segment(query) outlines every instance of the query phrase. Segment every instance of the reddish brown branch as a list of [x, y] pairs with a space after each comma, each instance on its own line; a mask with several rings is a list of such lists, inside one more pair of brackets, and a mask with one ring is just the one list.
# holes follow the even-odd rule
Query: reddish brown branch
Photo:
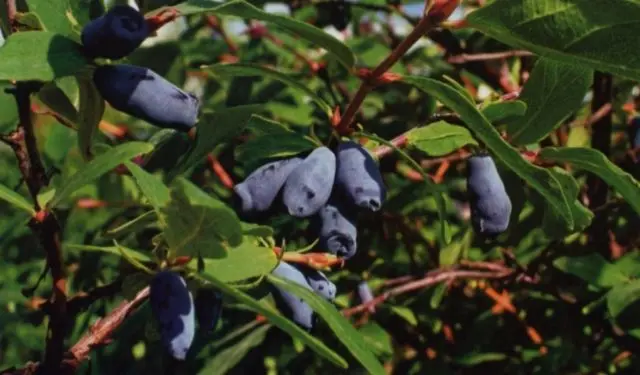
[[381, 78], [397, 61], [401, 59], [412, 46], [430, 30], [448, 17], [455, 7], [460, 2], [457, 0], [433, 0], [433, 6], [428, 14], [421, 18], [407, 37], [375, 68], [368, 74], [364, 78], [358, 90], [341, 116], [341, 120], [336, 127], [337, 132], [341, 134], [347, 134], [364, 100], [370, 91], [374, 89], [376, 85], [380, 83]]
[[[402, 278], [402, 284], [380, 294], [368, 302], [350, 308], [342, 309], [343, 315], [350, 316], [369, 309], [383, 303], [390, 298], [396, 296], [417, 290], [427, 288], [442, 282], [449, 282], [460, 279], [499, 279], [508, 277], [513, 275], [515, 271], [503, 265], [496, 263], [483, 263], [469, 263], [465, 265], [454, 266], [454, 268], [433, 270], [428, 272], [423, 278], [413, 279]], [[468, 269], [461, 269], [464, 267]]]
[[534, 56], [531, 52], [524, 50], [513, 50], [511, 51], [507, 51], [490, 53], [486, 53], [468, 54], [464, 53], [459, 55], [450, 56], [447, 60], [449, 63], [456, 64], [462, 64], [473, 61], [481, 61], [496, 60], [508, 58], [513, 57], [521, 57]]
[[[45, 374], [68, 375], [75, 374], [81, 363], [89, 358], [90, 351], [95, 348], [109, 344], [111, 337], [114, 332], [124, 321], [129, 316], [148, 298], [149, 292], [149, 286], [139, 292], [134, 299], [130, 301], [125, 300], [105, 317], [96, 322], [74, 346], [67, 353], [57, 368], [53, 369], [45, 369]], [[30, 362], [24, 368], [18, 369], [13, 368], [1, 372], [0, 375], [35, 375], [44, 368], [44, 364], [36, 362]]]
[[227, 46], [231, 55], [237, 56], [238, 51], [238, 47], [232, 39], [228, 35], [222, 26], [220, 22], [219, 18], [214, 15], [205, 16], [205, 20], [210, 28], [216, 32], [220, 35]]

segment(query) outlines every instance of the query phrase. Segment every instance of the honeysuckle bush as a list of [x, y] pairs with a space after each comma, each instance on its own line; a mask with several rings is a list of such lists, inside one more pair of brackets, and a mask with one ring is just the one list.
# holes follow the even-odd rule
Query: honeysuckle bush
[[[0, 362], [9, 374], [47, 373], [128, 374], [154, 373], [413, 374], [581, 374], [638, 372], [640, 271], [640, 196], [636, 109], [640, 71], [640, 0], [563, 0], [301, 1], [274, 4], [261, 1], [149, 0], [128, 3], [146, 18], [121, 24], [130, 43], [100, 47], [105, 21], [82, 38], [84, 27], [121, 2], [104, 4], [96, 0], [7, 0], [0, 8], [0, 24], [4, 42], [0, 49], [0, 251]], [[310, 218], [290, 216], [278, 196], [269, 212], [246, 216], [233, 188], [266, 162], [304, 155], [325, 145], [332, 149], [349, 139], [360, 144], [375, 158], [387, 193], [379, 209], [349, 208], [357, 218], [357, 245], [346, 260], [327, 253]], [[195, 315], [208, 317], [193, 328], [193, 314], [183, 322], [190, 331], [177, 342], [183, 361], [167, 353], [165, 317], [150, 307], [148, 288], [156, 274], [181, 276], [198, 304]], [[272, 271], [282, 262], [322, 271], [331, 281], [324, 294]], [[105, 65], [134, 65], [146, 87], [131, 97], [117, 79], [95, 79], [94, 70]], [[310, 331], [274, 302], [274, 295], [288, 295], [314, 314]], [[490, 173], [474, 171], [468, 187], [469, 158], [482, 158]], [[501, 216], [496, 232], [488, 236], [477, 219]]]

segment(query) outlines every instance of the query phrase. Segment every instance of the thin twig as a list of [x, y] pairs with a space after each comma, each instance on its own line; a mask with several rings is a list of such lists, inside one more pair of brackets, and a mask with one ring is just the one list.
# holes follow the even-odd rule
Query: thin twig
[[523, 57], [534, 56], [530, 51], [522, 50], [513, 50], [511, 51], [507, 51], [490, 53], [464, 54], [451, 56], [446, 60], [452, 64], [462, 64], [473, 61], [481, 61], [496, 60], [508, 58], [513, 57]]

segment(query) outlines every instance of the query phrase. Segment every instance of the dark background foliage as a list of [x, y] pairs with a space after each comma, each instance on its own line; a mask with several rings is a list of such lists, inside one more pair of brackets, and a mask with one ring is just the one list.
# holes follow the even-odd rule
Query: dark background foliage
[[[398, 61], [360, 104], [354, 96], [363, 83], [361, 67], [372, 69], [400, 49], [413, 27], [422, 27], [423, 1], [348, 0], [350, 12], [346, 32], [337, 32], [325, 5], [305, 0], [276, 5], [262, 1], [230, 2], [142, 0], [137, 4], [145, 14], [175, 3], [184, 15], [166, 26], [122, 62], [148, 67], [175, 84], [199, 96], [203, 104], [196, 138], [156, 127], [104, 105], [89, 78], [92, 63], [78, 51], [81, 26], [104, 12], [105, 4], [86, 0], [18, 0], [16, 14], [0, 6], [0, 22], [6, 42], [0, 49], [0, 146], [0, 362], [3, 369], [41, 360], [51, 348], [44, 342], [49, 322], [56, 330], [50, 272], [39, 282], [51, 250], [27, 225], [35, 214], [32, 196], [7, 137], [20, 121], [15, 96], [4, 91], [18, 82], [39, 81], [45, 84], [31, 96], [31, 117], [36, 143], [49, 184], [41, 184], [38, 199], [44, 211], [55, 212], [70, 300], [84, 291], [93, 296], [71, 320], [63, 348], [72, 348], [100, 317], [107, 316], [146, 285], [157, 256], [167, 249], [173, 256], [203, 256], [204, 273], [196, 273], [196, 259], [187, 265], [192, 289], [209, 281], [225, 294], [223, 317], [214, 333], [198, 332], [186, 364], [177, 370], [164, 355], [148, 303], [142, 303], [113, 330], [113, 342], [90, 349], [90, 361], [82, 361], [77, 373], [106, 375], [159, 373], [214, 374], [365, 374], [384, 369], [394, 374], [569, 374], [638, 373], [639, 223], [640, 199], [639, 170], [632, 144], [640, 74], [639, 35], [640, 0], [464, 0], [449, 20], [439, 25], [436, 11], [415, 46], [393, 58]], [[265, 315], [260, 306], [271, 305], [264, 277], [277, 263], [272, 248], [286, 246], [287, 253], [311, 246], [315, 239], [308, 222], [276, 213], [260, 219], [261, 228], [237, 219], [231, 187], [268, 159], [292, 155], [331, 141], [335, 107], [343, 114], [357, 108], [354, 138], [377, 155], [389, 194], [382, 211], [360, 215], [357, 256], [325, 272], [339, 288], [335, 308], [310, 296], [321, 316], [312, 334], [334, 352], [319, 351], [310, 338]], [[465, 182], [467, 157], [481, 149], [493, 154], [514, 206], [509, 230], [492, 241], [474, 234], [469, 221]], [[365, 280], [379, 299], [373, 314], [363, 308], [355, 290]], [[457, 1], [431, 1], [438, 10]], [[391, 141], [396, 149], [385, 151], [380, 144]], [[326, 27], [333, 37], [309, 26]]]

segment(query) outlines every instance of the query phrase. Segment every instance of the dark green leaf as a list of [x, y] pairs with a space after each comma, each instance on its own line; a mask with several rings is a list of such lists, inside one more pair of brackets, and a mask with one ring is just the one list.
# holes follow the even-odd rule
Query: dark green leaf
[[566, 221], [568, 227], [573, 228], [575, 223], [569, 205], [570, 200], [555, 177], [545, 169], [534, 166], [523, 159], [518, 151], [503, 140], [498, 132], [477, 108], [456, 90], [441, 82], [432, 79], [408, 76], [403, 78], [405, 82], [409, 83], [435, 97], [448, 107], [454, 110], [474, 133], [476, 137], [486, 145], [502, 162], [516, 173], [547, 200], [555, 212]]
[[258, 246], [249, 242], [244, 242], [239, 246], [229, 250], [225, 259], [204, 259], [205, 268], [204, 273], [211, 275], [224, 282], [236, 282], [246, 280], [253, 277], [261, 276], [270, 272], [276, 267], [277, 261], [276, 255], [272, 249], [265, 247]]
[[534, 143], [542, 139], [559, 125], [572, 113], [580, 107], [592, 81], [593, 70], [582, 68], [546, 59], [540, 59], [536, 64], [529, 78], [523, 88], [519, 99], [527, 103], [527, 109], [525, 117], [514, 119], [507, 123], [507, 131], [513, 144], [518, 145], [524, 145]]
[[59, 203], [68, 198], [78, 189], [96, 179], [116, 167], [120, 164], [136, 156], [150, 151], [152, 147], [150, 144], [142, 142], [129, 142], [115, 147], [97, 157], [87, 164], [80, 170], [68, 178], [56, 192], [54, 196], [47, 206], [52, 207], [56, 207]]
[[208, 71], [221, 78], [240, 76], [259, 76], [274, 79], [284, 83], [289, 86], [303, 92], [318, 105], [321, 110], [326, 114], [327, 118], [330, 118], [333, 112], [330, 106], [312, 90], [298, 77], [293, 77], [291, 73], [287, 74], [264, 66], [250, 64], [236, 63], [234, 64], [218, 64], [206, 67]]
[[78, 36], [73, 31], [69, 17], [71, 14], [71, 10], [67, 1], [43, 0], [26, 0], [27, 4], [30, 11], [38, 15], [44, 27], [45, 31], [57, 32], [66, 36]]
[[637, 37], [640, 32], [640, 25], [637, 21], [640, 17], [640, 3], [633, 0], [618, 0], [596, 1], [572, 0], [497, 0], [470, 14], [467, 18], [469, 25], [500, 41], [513, 46], [527, 49], [543, 56], [578, 66], [583, 66], [602, 71], [609, 72], [636, 80], [640, 79], [640, 56], [634, 52], [640, 50], [640, 41]]
[[628, 283], [618, 285], [611, 289], [607, 295], [607, 306], [610, 314], [615, 318], [619, 316], [626, 308], [635, 303], [640, 299], [640, 280], [635, 280]]
[[506, 120], [523, 116], [527, 110], [527, 105], [524, 101], [516, 100], [514, 101], [506, 101], [490, 103], [483, 108], [481, 110], [484, 116], [493, 124]]
[[268, 330], [272, 327], [269, 325], [264, 325], [253, 330], [241, 340], [219, 352], [211, 360], [207, 361], [205, 365], [199, 373], [203, 375], [216, 374], [225, 374], [240, 362], [247, 354], [251, 349], [261, 344], [264, 340]]
[[386, 374], [385, 370], [370, 350], [368, 345], [361, 334], [353, 328], [352, 324], [341, 315], [334, 306], [317, 295], [313, 292], [294, 283], [268, 274], [268, 279], [272, 284], [289, 292], [303, 299], [328, 325], [337, 337], [349, 350], [353, 355], [363, 366], [367, 371], [368, 374]]
[[[160, 213], [160, 209], [168, 204], [170, 200], [170, 192], [168, 187], [157, 177], [147, 172], [136, 164], [128, 161], [125, 164], [131, 173], [141, 191], [154, 208], [157, 213]], [[159, 219], [162, 221], [163, 219], [162, 215], [158, 215]]]
[[592, 253], [584, 256], [568, 257], [561, 257], [553, 261], [554, 266], [564, 272], [569, 273], [578, 277], [590, 284], [602, 288], [609, 288], [629, 281], [628, 277], [617, 269], [614, 265], [610, 263], [597, 253]]
[[18, 111], [15, 96], [6, 90], [10, 90], [15, 87], [8, 82], [0, 82], [0, 134], [8, 133], [16, 129], [16, 126], [18, 122]]
[[105, 102], [95, 86], [92, 80], [79, 77], [78, 79], [79, 95], [80, 99], [79, 103], [78, 118], [78, 140], [81, 153], [86, 160], [90, 159], [92, 155], [91, 148], [93, 136], [99, 125], [105, 110]]
[[[337, 39], [322, 30], [311, 25], [292, 18], [271, 13], [267, 13], [256, 7], [244, 1], [238, 0], [229, 1], [223, 4], [213, 0], [189, 0], [176, 6], [182, 15], [196, 14], [206, 12], [210, 12], [221, 15], [235, 16], [246, 19], [253, 19], [267, 22], [279, 26], [292, 34], [324, 48], [348, 69], [352, 68], [355, 62], [355, 57], [352, 51]], [[154, 14], [164, 8], [153, 12]]]
[[544, 210], [542, 228], [547, 236], [554, 239], [561, 239], [570, 234], [584, 230], [589, 226], [594, 216], [592, 212], [583, 205], [579, 200], [580, 187], [575, 179], [563, 169], [557, 168], [551, 168], [547, 170], [556, 178], [569, 200], [570, 213], [574, 219], [574, 224], [571, 228], [566, 221], [557, 212], [550, 208]]
[[26, 199], [16, 192], [9, 188], [1, 184], [0, 185], [0, 199], [5, 201], [20, 209], [24, 210], [30, 214], [35, 214], [34, 205], [29, 203]]
[[448, 154], [468, 144], [479, 145], [473, 138], [469, 130], [461, 126], [453, 125], [443, 121], [439, 121], [426, 126], [413, 129], [407, 133], [408, 144], [422, 151], [431, 156], [437, 157]]
[[609, 185], [622, 195], [625, 200], [631, 205], [638, 214], [640, 214], [640, 183], [629, 174], [614, 164], [603, 154], [598, 150], [587, 148], [543, 148], [539, 155], [542, 159], [563, 163], [569, 163], [577, 168], [588, 171], [600, 177]]
[[201, 118], [197, 126], [196, 140], [194, 148], [189, 152], [177, 170], [184, 172], [203, 160], [207, 154], [213, 151], [216, 146], [225, 141], [227, 141], [240, 134], [253, 114], [263, 109], [262, 105], [244, 105], [225, 109], [211, 113], [204, 114]]
[[248, 141], [236, 148], [236, 158], [244, 163], [252, 165], [263, 160], [273, 158], [284, 158], [294, 156], [300, 153], [311, 150], [319, 146], [308, 137], [293, 132], [286, 134], [281, 134], [276, 137], [269, 135], [262, 136]]
[[289, 334], [298, 339], [308, 346], [317, 353], [331, 361], [333, 363], [343, 368], [347, 368], [347, 362], [322, 342], [309, 334], [280, 314], [274, 307], [269, 305], [262, 301], [258, 301], [238, 289], [231, 286], [221, 281], [214, 276], [210, 275], [199, 275], [197, 276], [209, 282], [217, 289], [244, 304], [253, 311], [265, 316], [270, 322]]
[[[77, 74], [90, 63], [82, 53], [80, 45], [72, 40], [57, 33], [38, 31], [28, 31], [13, 34], [7, 38], [6, 42], [0, 49], [0, 80], [11, 80], [24, 81], [28, 80], [45, 81], [51, 81], [55, 78]], [[28, 62], [28, 68], [25, 67], [25, 62]]]

